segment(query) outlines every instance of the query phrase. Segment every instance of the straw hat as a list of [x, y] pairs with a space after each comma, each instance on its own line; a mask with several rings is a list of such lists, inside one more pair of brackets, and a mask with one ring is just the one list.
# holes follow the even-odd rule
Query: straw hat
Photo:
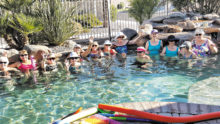
[[55, 54], [54, 53], [50, 53], [47, 57], [48, 58], [56, 58]]
[[117, 40], [118, 37], [123, 36], [124, 38], [122, 39], [126, 39], [127, 38], [125, 34], [122, 32], [118, 32], [115, 38], [113, 39]]
[[22, 50], [18, 52], [20, 53], [18, 54], [28, 54], [26, 50]]

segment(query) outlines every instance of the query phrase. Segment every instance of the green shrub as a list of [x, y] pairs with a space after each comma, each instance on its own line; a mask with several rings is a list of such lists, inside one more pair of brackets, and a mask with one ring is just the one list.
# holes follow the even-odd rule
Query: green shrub
[[83, 15], [79, 15], [74, 17], [75, 21], [79, 23], [84, 27], [89, 28], [91, 28], [102, 25], [102, 22], [93, 14], [85, 14]]
[[111, 19], [113, 22], [117, 20], [117, 8], [113, 5], [111, 5], [111, 14], [110, 12], [111, 16]]
[[125, 3], [121, 2], [117, 5], [117, 9], [123, 9], [125, 5], [123, 4]]

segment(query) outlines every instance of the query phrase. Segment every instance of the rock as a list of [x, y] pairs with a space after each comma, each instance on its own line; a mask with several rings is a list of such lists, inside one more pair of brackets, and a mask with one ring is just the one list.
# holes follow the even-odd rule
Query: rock
[[158, 23], [163, 23], [163, 20], [166, 19], [166, 16], [156, 16], [158, 17], [154, 17], [150, 19], [151, 22]]
[[73, 49], [76, 44], [73, 40], [68, 40], [64, 41], [64, 42], [62, 46], [67, 47], [71, 49]]
[[163, 20], [163, 23], [166, 24], [170, 24], [175, 25], [179, 22], [186, 20], [185, 19], [174, 17], [176, 18], [168, 18]]
[[23, 49], [26, 50], [28, 50], [26, 51], [30, 54], [36, 54], [37, 52], [37, 51], [41, 50], [45, 52], [46, 54], [50, 53], [48, 52], [51, 51], [47, 46], [39, 45], [25, 45]]
[[183, 28], [180, 27], [175, 25], [167, 25], [169, 26], [165, 26], [163, 30], [164, 33], [173, 33], [182, 32]]
[[158, 34], [158, 38], [163, 40], [167, 39], [169, 35], [173, 35], [177, 38], [181, 40], [182, 40], [186, 41], [184, 40], [191, 41], [194, 37], [194, 33], [190, 32], [180, 32], [178, 33], [160, 33]]
[[186, 13], [186, 16], [190, 18], [192, 20], [198, 20], [203, 18], [204, 17], [200, 14], [198, 13], [188, 12], [190, 13]]
[[215, 19], [217, 20], [214, 20], [212, 24], [220, 25], [220, 19]]
[[122, 32], [126, 35], [128, 40], [130, 40], [137, 36], [137, 31], [133, 29], [127, 28], [123, 29]]
[[188, 20], [189, 21], [182, 22], [178, 22], [178, 24], [177, 25], [181, 27], [185, 30], [194, 30], [196, 28], [196, 24], [192, 21]]
[[203, 29], [206, 34], [215, 33], [216, 33], [220, 32], [220, 28], [206, 27], [208, 28], [205, 28]]
[[167, 17], [169, 18], [178, 18], [185, 19], [186, 17], [187, 16], [183, 13], [179, 12], [174, 12]]
[[207, 78], [207, 79], [200, 81], [192, 85], [189, 90], [188, 97], [188, 102], [204, 104], [208, 104], [219, 105], [220, 103], [220, 94], [219, 90], [220, 86], [220, 76], [216, 76], [216, 77]]
[[218, 15], [214, 13], [210, 14], [207, 14], [203, 16], [204, 19], [211, 20], [219, 18], [219, 15]]
[[166, 24], [162, 24], [160, 25], [156, 25], [152, 28], [159, 30], [159, 31], [163, 31], [165, 27], [169, 26]]
[[195, 16], [191, 18], [191, 20], [195, 20], [198, 21], [200, 19], [196, 16]]
[[19, 51], [18, 51], [15, 49], [9, 49], [11, 50], [7, 50], [7, 55], [10, 63], [13, 63], [19, 61]]
[[153, 26], [150, 24], [146, 24], [144, 25], [139, 27], [139, 30], [145, 34], [146, 35], [152, 34], [151, 33], [153, 29]]

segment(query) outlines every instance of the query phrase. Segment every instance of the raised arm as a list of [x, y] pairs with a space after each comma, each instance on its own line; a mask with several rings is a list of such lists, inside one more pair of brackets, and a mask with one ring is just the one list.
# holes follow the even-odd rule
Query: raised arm
[[92, 37], [90, 37], [89, 41], [89, 45], [86, 51], [81, 54], [83, 58], [84, 57], [85, 57], [89, 56], [87, 55], [90, 54], [93, 43], [94, 38]]

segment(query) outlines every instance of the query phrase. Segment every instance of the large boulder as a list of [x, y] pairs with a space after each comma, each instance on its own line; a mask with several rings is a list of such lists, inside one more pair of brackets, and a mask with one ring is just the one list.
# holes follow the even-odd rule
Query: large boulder
[[220, 32], [220, 28], [206, 27], [208, 28], [205, 28], [203, 29], [206, 34], [216, 33]]
[[67, 47], [71, 49], [73, 49], [76, 44], [77, 43], [72, 40], [66, 40], [62, 45], [62, 46]]
[[158, 23], [163, 23], [163, 20], [166, 19], [166, 16], [156, 16], [158, 17], [154, 17], [150, 19], [151, 22]]
[[35, 54], [40, 50], [44, 51], [47, 55], [51, 50], [51, 49], [46, 46], [40, 45], [25, 45], [23, 49], [26, 50], [28, 50], [26, 51], [30, 54]]
[[196, 28], [196, 24], [192, 21], [190, 20], [188, 20], [184, 22], [178, 22], [178, 24], [177, 25], [181, 27], [185, 30], [194, 30]]
[[200, 14], [198, 13], [188, 12], [190, 13], [186, 13], [186, 16], [190, 18], [192, 20], [199, 20], [203, 18], [204, 17]]
[[137, 36], [137, 31], [133, 29], [127, 28], [123, 29], [122, 31], [126, 36], [128, 40], [130, 40]]
[[210, 14], [207, 14], [203, 16], [204, 19], [211, 20], [219, 18], [219, 15], [218, 15], [214, 13]]
[[175, 12], [171, 13], [168, 17], [169, 18], [178, 18], [185, 19], [186, 18], [186, 14], [179, 12]]
[[19, 61], [19, 51], [18, 51], [15, 49], [9, 49], [11, 50], [7, 50], [7, 55], [10, 63], [13, 63]]
[[167, 39], [169, 35], [173, 35], [177, 38], [181, 40], [187, 41], [185, 40], [190, 41], [194, 38], [194, 33], [190, 32], [180, 32], [178, 33], [159, 33], [158, 36], [159, 39], [166, 40]]
[[183, 28], [175, 25], [168, 25], [164, 27], [163, 32], [166, 33], [173, 33], [182, 32]]
[[185, 19], [177, 17], [173, 17], [175, 18], [168, 18], [163, 20], [163, 23], [166, 24], [176, 25], [177, 23], [185, 20]]
[[150, 24], [146, 24], [141, 26], [140, 25], [139, 30], [145, 34], [146, 35], [152, 34], [151, 33], [153, 29], [153, 26]]
[[213, 24], [220, 25], [220, 19], [217, 19], [213, 21]]

